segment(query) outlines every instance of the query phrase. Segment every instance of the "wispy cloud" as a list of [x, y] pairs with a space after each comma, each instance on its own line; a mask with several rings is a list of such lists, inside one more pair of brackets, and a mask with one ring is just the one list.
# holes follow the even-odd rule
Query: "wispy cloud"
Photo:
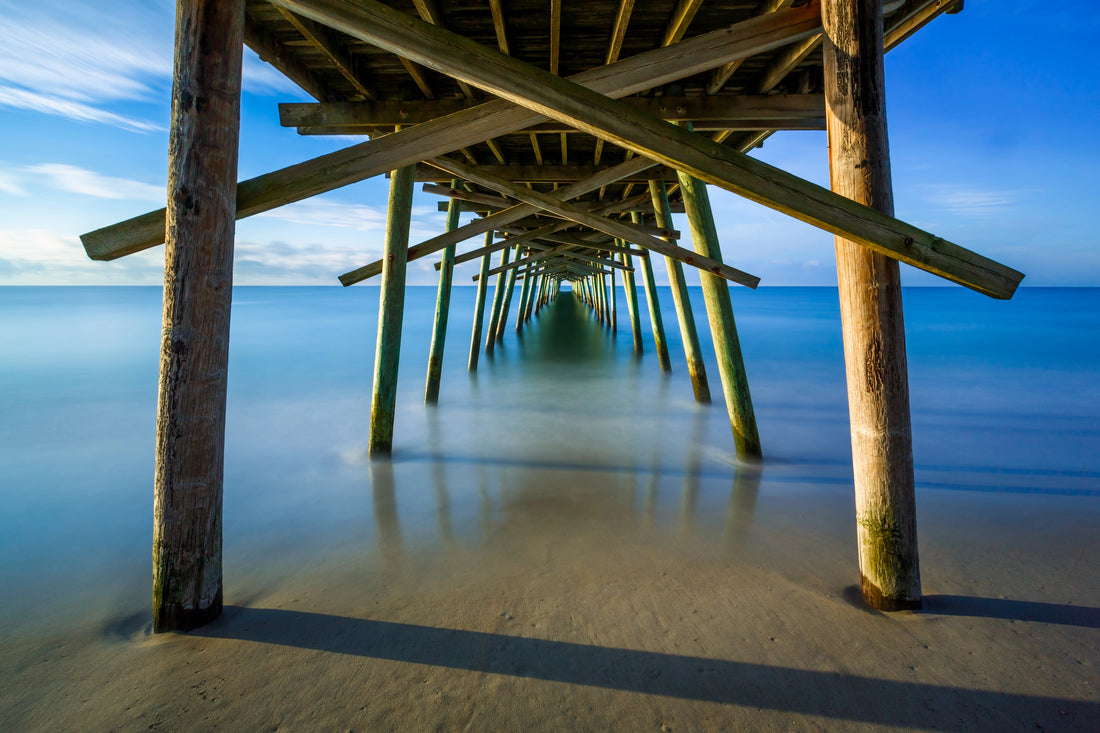
[[366, 205], [348, 204], [317, 199], [312, 199], [289, 204], [280, 208], [257, 215], [261, 218], [277, 219], [293, 223], [315, 226], [328, 226], [354, 229], [363, 231], [385, 229], [386, 215], [384, 210]]
[[0, 229], [0, 284], [9, 285], [148, 284], [157, 284], [163, 280], [163, 252], [158, 250], [136, 254], [114, 263], [92, 262], [86, 255], [77, 237], [45, 229]]
[[27, 167], [23, 170], [28, 174], [39, 177], [45, 181], [48, 186], [55, 189], [97, 198], [156, 202], [163, 203], [167, 197], [165, 185], [155, 185], [123, 178], [104, 176], [93, 171], [67, 164], [51, 163]]
[[5, 20], [0, 26], [0, 105], [67, 117], [78, 121], [103, 123], [137, 131], [161, 130], [162, 125], [109, 110], [117, 102], [154, 99], [170, 80], [172, 57], [170, 5], [159, 0], [129, 3], [125, 13], [109, 11], [98, 2], [46, 0], [34, 3], [0, 1], [0, 15]]
[[1000, 190], [959, 186], [936, 185], [930, 187], [926, 198], [931, 205], [957, 215], [968, 216], [984, 216], [997, 214], [1014, 205], [1020, 198], [1022, 192], [1013, 190]]
[[0, 169], [0, 191], [9, 195], [22, 196], [28, 195], [27, 191], [22, 187], [20, 177], [13, 172]]

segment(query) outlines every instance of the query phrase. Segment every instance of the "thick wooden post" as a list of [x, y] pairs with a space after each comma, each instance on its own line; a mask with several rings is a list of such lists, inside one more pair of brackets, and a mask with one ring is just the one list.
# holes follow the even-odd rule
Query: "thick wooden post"
[[[505, 288], [505, 282], [508, 276], [507, 272], [502, 272], [497, 275], [497, 279], [494, 288], [494, 297], [489, 327], [486, 337], [485, 353], [493, 353], [495, 346], [496, 336], [499, 326], [504, 299]], [[508, 264], [510, 257], [511, 247], [506, 247], [501, 251], [500, 266]]]
[[370, 433], [368, 450], [371, 455], [392, 453], [392, 444], [405, 290], [407, 256], [415, 166], [410, 166], [394, 171], [391, 175], [380, 299], [373, 388]]
[[[917, 547], [914, 477], [902, 300], [898, 262], [837, 236], [836, 249], [851, 428], [862, 597], [873, 607], [885, 611], [919, 608], [922, 602]], [[826, 110], [832, 191], [891, 215], [893, 208], [884, 95], [882, 0], [823, 0], [822, 7]]]
[[[728, 287], [725, 281], [705, 272], [700, 272], [701, 283], [721, 380], [737, 454], [741, 460], [756, 461], [762, 457], [762, 450]], [[720, 260], [722, 255], [709, 198], [705, 183], [687, 174], [679, 173], [679, 179], [695, 250], [708, 257]]]
[[[677, 260], [666, 257], [671, 289], [685, 350], [685, 354], [696, 401], [702, 403], [711, 403], [711, 396], [696, 325], [691, 305], [682, 264]], [[658, 228], [666, 229], [674, 229], [665, 187], [663, 182], [651, 180], [648, 184]]]
[[[643, 352], [643, 344], [642, 340], [635, 279], [633, 271], [624, 271], [623, 275], [628, 314], [630, 319], [632, 330], [634, 350], [639, 354]], [[632, 258], [625, 253], [619, 253], [620, 260], [625, 266], [632, 267]]]
[[222, 507], [225, 417], [230, 321], [244, 10], [244, 0], [179, 0], [177, 7], [174, 72], [169, 155], [167, 229], [154, 488], [153, 591], [153, 631], [190, 630], [214, 619], [222, 612]]
[[[451, 292], [455, 254], [455, 244], [443, 249], [435, 313], [433, 334], [430, 348], [428, 369], [425, 392], [425, 402], [432, 405], [438, 402]], [[461, 209], [461, 202], [452, 197], [449, 202], [445, 227], [445, 231], [449, 232], [457, 228]], [[451, 188], [458, 188], [460, 181], [452, 179]]]
[[[648, 308], [651, 320], [657, 354], [662, 371], [669, 372], [671, 367], [665, 336], [663, 322], [651, 263], [652, 255], [648, 257], [639, 257], [638, 260], [643, 272], [644, 284]], [[634, 223], [641, 223], [641, 216], [636, 212], [632, 212], [631, 216]]]
[[[478, 365], [483, 327], [485, 298], [487, 293], [488, 274], [491, 267], [491, 253], [486, 253], [483, 257], [477, 287], [475, 310], [468, 365], [468, 371], [476, 371]], [[488, 248], [493, 242], [493, 230], [486, 232], [484, 246]]]

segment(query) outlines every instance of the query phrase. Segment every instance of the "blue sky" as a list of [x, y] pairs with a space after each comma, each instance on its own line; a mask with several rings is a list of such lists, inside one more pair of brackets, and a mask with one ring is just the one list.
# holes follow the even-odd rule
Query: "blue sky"
[[[964, 13], [941, 17], [887, 56], [887, 96], [896, 214], [903, 219], [1025, 272], [1027, 286], [1100, 286], [1100, 206], [1096, 203], [1100, 172], [1100, 92], [1087, 56], [1100, 27], [1100, 12], [1093, 3], [967, 0]], [[0, 284], [160, 284], [163, 270], [163, 247], [108, 263], [88, 261], [77, 235], [164, 205], [174, 6], [172, 0], [129, 0], [125, 3], [79, 0], [0, 1]], [[380, 177], [237, 223], [236, 284], [336, 284], [336, 276], [379, 256], [385, 217], [386, 180]], [[726, 262], [760, 276], [764, 285], [835, 285], [832, 236], [712, 187], [712, 195]], [[246, 50], [239, 170], [243, 179], [354, 143], [354, 139], [303, 137], [278, 126], [276, 103], [310, 99]], [[810, 180], [828, 185], [825, 133], [791, 132], [774, 136], [754, 155]], [[443, 230], [443, 216], [435, 210], [436, 197], [417, 192], [412, 237], [417, 242]], [[437, 278], [429, 260], [410, 264], [409, 283], [432, 284]], [[908, 284], [940, 284], [938, 279], [904, 267]], [[468, 285], [477, 265], [470, 264], [455, 282]]]

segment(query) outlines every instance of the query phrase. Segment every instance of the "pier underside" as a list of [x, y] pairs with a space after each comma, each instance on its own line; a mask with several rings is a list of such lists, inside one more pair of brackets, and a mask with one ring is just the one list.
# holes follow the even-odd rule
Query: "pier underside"
[[[479, 287], [468, 369], [476, 370], [480, 350], [492, 351], [510, 325], [518, 331], [568, 283], [613, 333], [629, 322], [636, 353], [645, 354], [636, 281], [644, 288], [655, 355], [664, 370], [672, 370], [653, 271], [667, 272], [694, 397], [703, 404], [718, 400], [707, 375], [683, 267], [700, 270], [707, 319], [731, 431], [730, 452], [747, 465], [765, 460], [729, 293], [730, 283], [755, 289], [761, 278], [741, 270], [719, 243], [707, 184], [738, 194], [836, 234], [853, 444], [862, 593], [866, 602], [882, 610], [919, 608], [922, 596], [917, 558], [912, 455], [899, 263], [909, 264], [997, 299], [1011, 297], [1023, 274], [893, 217], [884, 99], [883, 55], [938, 16], [961, 10], [962, 0], [767, 0], [739, 2], [708, 0], [470, 0], [466, 2], [346, 0], [179, 0], [169, 206], [83, 236], [90, 258], [108, 260], [166, 243], [168, 260], [158, 436], [156, 630], [189, 628], [216, 615], [221, 603], [221, 470], [233, 221], [380, 174], [391, 178], [384, 258], [338, 275], [345, 287], [379, 277], [381, 292], [369, 446], [375, 458], [395, 451], [395, 408], [407, 262], [437, 255], [440, 278], [424, 400], [438, 402], [453, 278], [469, 274]], [[281, 123], [303, 135], [360, 135], [364, 140], [340, 151], [235, 183], [241, 41], [317, 100], [280, 106]], [[830, 140], [831, 189], [823, 188], [746, 155], [777, 131], [824, 130]], [[421, 243], [408, 239], [414, 185], [444, 198], [446, 231]], [[689, 231], [676, 231], [673, 213], [685, 213]], [[738, 242], [736, 248], [767, 247], [767, 242]], [[471, 239], [480, 244], [459, 253], [456, 247]], [[463, 211], [478, 216], [460, 227]]]

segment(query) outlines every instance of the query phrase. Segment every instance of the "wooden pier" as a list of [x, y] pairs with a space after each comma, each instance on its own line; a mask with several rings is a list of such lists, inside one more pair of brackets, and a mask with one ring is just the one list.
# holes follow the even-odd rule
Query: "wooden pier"
[[[346, 286], [380, 276], [381, 291], [369, 442], [372, 456], [391, 453], [407, 262], [439, 253], [440, 280], [425, 391], [426, 403], [438, 402], [453, 277], [472, 276], [478, 287], [468, 370], [505, 336], [514, 299], [513, 329], [520, 330], [569, 283], [612, 333], [619, 331], [618, 303], [625, 303], [635, 352], [672, 370], [654, 277], [654, 255], [664, 256], [695, 398], [706, 404], [712, 397], [683, 269], [698, 268], [732, 437], [729, 450], [744, 462], [764, 461], [730, 296], [730, 283], [754, 289], [760, 278], [736, 268], [736, 253], [768, 242], [720, 242], [706, 185], [723, 188], [835, 234], [849, 396], [862, 594], [869, 604], [883, 610], [915, 609], [921, 605], [911, 439], [899, 263], [911, 265], [994, 298], [1011, 298], [1023, 274], [893, 217], [882, 55], [940, 16], [962, 10], [962, 0], [584, 0], [178, 0], [168, 206], [82, 236], [89, 257], [106, 261], [167, 243], [155, 486], [154, 630], [189, 630], [219, 615], [222, 601], [221, 499], [234, 221], [381, 174], [391, 179], [384, 257], [337, 277]], [[304, 135], [362, 135], [364, 142], [244, 181], [235, 181], [243, 42], [317, 101], [279, 105], [282, 124]], [[778, 130], [828, 130], [831, 191], [746, 155]], [[414, 185], [446, 198], [447, 230], [421, 243], [408, 241]], [[654, 350], [643, 343], [636, 283], [640, 279], [648, 304]], [[673, 213], [686, 213], [690, 233], [675, 231]], [[481, 246], [457, 255], [456, 246], [477, 236]], [[460, 227], [461, 212], [478, 216]]]

